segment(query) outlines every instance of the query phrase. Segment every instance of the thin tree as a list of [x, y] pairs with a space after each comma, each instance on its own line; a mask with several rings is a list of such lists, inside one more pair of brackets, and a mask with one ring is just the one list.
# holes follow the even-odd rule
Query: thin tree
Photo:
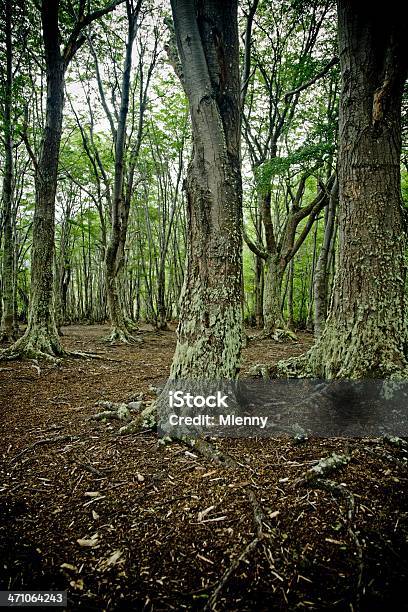
[[105, 7], [86, 13], [87, 3], [83, 0], [79, 0], [75, 13], [75, 21], [68, 35], [66, 45], [61, 49], [62, 32], [60, 26], [61, 12], [59, 1], [48, 2], [43, 0], [41, 6], [42, 35], [44, 48], [47, 88], [46, 115], [39, 158], [36, 162], [35, 173], [35, 184], [36, 198], [33, 225], [33, 240], [31, 258], [31, 288], [28, 326], [23, 336], [1, 355], [6, 358], [27, 356], [35, 358], [61, 356], [64, 352], [58, 334], [54, 311], [53, 288], [53, 272], [55, 221], [55, 200], [63, 115], [65, 75], [70, 62], [85, 41], [84, 31], [90, 24], [115, 8], [123, 0], [116, 0]]
[[14, 294], [13, 287], [14, 265], [12, 218], [14, 173], [12, 116], [13, 94], [13, 59], [12, 36], [12, 0], [6, 0], [4, 9], [5, 13], [5, 42], [6, 64], [5, 76], [2, 83], [3, 131], [5, 156], [4, 161], [3, 189], [2, 194], [3, 236], [2, 295], [2, 312], [0, 332], [0, 340], [4, 342], [15, 339], [14, 320]]

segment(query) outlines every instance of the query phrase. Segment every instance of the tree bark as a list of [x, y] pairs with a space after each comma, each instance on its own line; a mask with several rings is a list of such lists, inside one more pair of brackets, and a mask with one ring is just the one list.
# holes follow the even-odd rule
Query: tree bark
[[85, 16], [86, 2], [79, 2], [77, 20], [68, 37], [67, 42], [62, 53], [60, 48], [61, 34], [59, 23], [59, 0], [48, 2], [42, 0], [41, 5], [42, 36], [44, 45], [47, 88], [47, 96], [44, 127], [39, 158], [36, 162], [35, 179], [36, 201], [33, 222], [33, 241], [31, 253], [31, 282], [30, 305], [27, 329], [19, 340], [0, 355], [4, 358], [25, 357], [46, 358], [53, 358], [64, 354], [56, 326], [54, 302], [54, 264], [55, 205], [58, 165], [61, 139], [64, 99], [65, 69], [86, 38], [80, 33], [86, 26], [115, 8], [116, 1]]
[[186, 180], [188, 237], [187, 252], [187, 265], [181, 299], [180, 320], [177, 332], [177, 344], [169, 378], [209, 379], [234, 379], [239, 370], [243, 334], [242, 323], [242, 189], [241, 182], [239, 46], [237, 19], [237, 0], [199, 0], [195, 3], [188, 0], [172, 0], [173, 17], [185, 88], [189, 101], [193, 133], [193, 151]]
[[124, 189], [124, 163], [126, 132], [126, 125], [129, 107], [130, 85], [132, 62], [132, 52], [136, 31], [136, 24], [137, 14], [133, 14], [129, 5], [128, 8], [128, 29], [121, 92], [121, 100], [118, 124], [116, 132], [115, 155], [115, 173], [111, 215], [112, 221], [111, 235], [107, 247], [105, 262], [106, 268], [106, 278], [107, 300], [112, 330], [108, 337], [109, 341], [119, 340], [123, 342], [128, 342], [134, 340], [126, 326], [121, 295], [120, 281], [119, 277], [124, 263], [124, 248], [126, 239], [130, 204], [125, 198]]
[[338, 198], [338, 181], [336, 180], [331, 193], [328, 207], [326, 211], [325, 228], [323, 242], [317, 262], [314, 280], [314, 332], [316, 339], [320, 336], [324, 328], [327, 315], [328, 305], [328, 287], [329, 265], [328, 267], [330, 249], [332, 244], [333, 238], [335, 217]]
[[11, 117], [12, 105], [13, 72], [12, 67], [12, 0], [5, 0], [5, 28], [6, 50], [6, 79], [4, 85], [4, 113], [3, 124], [5, 151], [4, 167], [3, 190], [2, 196], [3, 204], [3, 259], [2, 276], [3, 280], [2, 295], [2, 312], [0, 332], [0, 341], [6, 342], [15, 339], [14, 334], [14, 264], [13, 241], [12, 213], [13, 199], [13, 176], [14, 172], [13, 153], [12, 121]]
[[266, 337], [273, 336], [277, 330], [283, 330], [287, 327], [282, 315], [281, 304], [282, 283], [284, 274], [286, 267], [281, 266], [280, 257], [276, 255], [269, 255], [265, 265], [265, 276], [263, 302], [263, 311], [264, 325], [262, 334]]
[[393, 4], [385, 11], [348, 0], [338, 0], [338, 32], [342, 85], [339, 124], [339, 253], [335, 295], [325, 329], [319, 340], [308, 356], [308, 368], [314, 375], [330, 378], [379, 378], [404, 375], [406, 334], [404, 287], [405, 283], [405, 224], [400, 192], [401, 110], [402, 93], [407, 71], [407, 51], [404, 37], [405, 11]]
[[43, 2], [41, 12], [45, 52], [47, 88], [46, 121], [35, 178], [36, 192], [36, 203], [33, 222], [33, 240], [31, 256], [31, 287], [28, 325], [25, 333], [10, 350], [33, 357], [62, 355], [63, 351], [58, 335], [54, 313], [53, 286], [53, 269], [55, 222], [55, 200], [58, 164], [62, 125], [64, 94], [64, 62], [59, 49], [58, 1], [50, 4]]

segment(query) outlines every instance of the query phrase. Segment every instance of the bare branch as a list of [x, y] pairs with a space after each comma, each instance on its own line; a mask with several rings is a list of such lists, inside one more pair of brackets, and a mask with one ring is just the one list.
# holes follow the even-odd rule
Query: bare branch
[[288, 102], [289, 99], [295, 95], [306, 89], [315, 83], [320, 79], [326, 75], [333, 66], [339, 63], [339, 58], [335, 56], [330, 61], [317, 75], [305, 83], [293, 90], [286, 93], [284, 97], [285, 102]]

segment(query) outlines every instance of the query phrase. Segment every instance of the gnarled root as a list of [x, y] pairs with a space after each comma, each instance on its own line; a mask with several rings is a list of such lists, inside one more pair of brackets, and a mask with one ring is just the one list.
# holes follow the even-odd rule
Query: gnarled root
[[142, 343], [143, 339], [139, 337], [133, 336], [127, 328], [113, 327], [111, 331], [107, 337], [103, 338], [103, 341], [107, 343], [116, 343], [131, 344]]
[[25, 334], [12, 345], [6, 349], [0, 352], [0, 361], [5, 360], [30, 359], [44, 359], [55, 363], [60, 358], [66, 355], [66, 354], [59, 341], [59, 338], [47, 335], [41, 331], [27, 330]]
[[256, 336], [256, 339], [271, 339], [277, 342], [283, 343], [291, 341], [292, 342], [297, 342], [297, 337], [295, 333], [291, 330], [287, 328], [276, 328], [271, 330], [265, 329], [262, 331], [260, 335]]
[[133, 420], [119, 429], [118, 435], [126, 435], [138, 432], [142, 428], [153, 429], [157, 424], [157, 413], [156, 406], [154, 401], [153, 401], [145, 407]]

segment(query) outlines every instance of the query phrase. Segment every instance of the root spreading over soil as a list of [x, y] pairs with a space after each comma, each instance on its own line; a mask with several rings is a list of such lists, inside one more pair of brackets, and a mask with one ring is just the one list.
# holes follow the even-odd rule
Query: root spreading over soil
[[[109, 359], [66, 358], [57, 363], [27, 361], [4, 363], [0, 369], [1, 443], [0, 492], [0, 589], [68, 589], [69, 610], [328, 610], [407, 610], [406, 587], [408, 580], [408, 455], [406, 446], [381, 440], [308, 439], [297, 445], [291, 438], [213, 441], [216, 449], [232, 459], [226, 466], [215, 463], [198, 450], [177, 444], [159, 444], [157, 436], [148, 430], [118, 437], [121, 419], [91, 418], [102, 411], [99, 402], [147, 401], [155, 396], [152, 389], [165, 379], [174, 349], [174, 333], [144, 330], [144, 344], [112, 346], [100, 343], [106, 329], [95, 327], [64, 327], [64, 349], [103, 355]], [[272, 340], [253, 340], [244, 351], [243, 372], [262, 360], [272, 363], [304, 352], [311, 344], [311, 336], [299, 334], [297, 344], [278, 344]]]

